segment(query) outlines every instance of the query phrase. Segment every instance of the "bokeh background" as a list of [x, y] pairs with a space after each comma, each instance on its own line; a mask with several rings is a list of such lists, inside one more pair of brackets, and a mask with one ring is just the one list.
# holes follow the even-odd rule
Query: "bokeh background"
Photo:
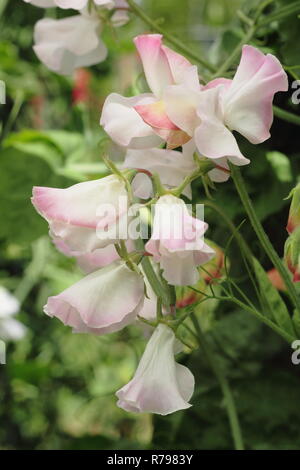
[[[106, 28], [103, 37], [109, 51], [107, 61], [79, 72], [72, 77], [62, 77], [51, 72], [38, 61], [32, 49], [33, 28], [36, 21], [46, 15], [65, 16], [67, 12], [39, 9], [20, 0], [0, 0], [0, 79], [5, 82], [7, 91], [6, 104], [0, 106], [1, 136], [0, 163], [0, 284], [16, 296], [20, 303], [17, 319], [26, 326], [26, 335], [18, 341], [7, 341], [7, 364], [0, 366], [0, 449], [232, 449], [233, 445], [221, 392], [205, 360], [198, 350], [181, 356], [181, 361], [189, 366], [197, 378], [192, 409], [166, 417], [130, 414], [116, 407], [115, 391], [129, 381], [137, 365], [146, 341], [140, 329], [134, 325], [119, 333], [97, 338], [86, 335], [74, 335], [57, 320], [48, 318], [41, 310], [48, 296], [58, 293], [83, 275], [73, 261], [56, 252], [47, 235], [47, 224], [35, 212], [29, 201], [33, 185], [62, 187], [107, 174], [100, 157], [104, 147], [117, 162], [122, 158], [121, 152], [110, 143], [99, 125], [101, 107], [106, 96], [113, 91], [130, 96], [145, 86], [132, 40], [135, 35], [149, 30], [140, 20], [133, 18], [130, 23], [116, 31]], [[232, 387], [247, 449], [300, 449], [300, 367], [291, 363], [291, 348], [278, 336], [247, 313], [230, 304], [220, 304], [215, 301], [197, 309], [208, 338]], [[272, 130], [272, 138], [264, 144], [254, 147], [240, 139], [243, 151], [253, 162], [243, 172], [257, 211], [276, 249], [282, 255], [289, 202], [284, 200], [300, 175], [300, 150], [299, 127], [276, 118]], [[140, 4], [148, 13], [193, 50], [203, 54], [216, 64], [221, 63], [239, 41], [244, 28], [237, 14], [239, 7], [251, 13], [259, 2], [252, 0], [140, 0]], [[299, 18], [294, 14], [283, 21], [272, 23], [251, 43], [277, 55], [287, 69], [292, 83], [300, 71]], [[237, 226], [246, 218], [233, 186], [230, 181], [217, 187], [211, 197]], [[216, 212], [206, 209], [206, 220], [210, 225], [209, 236], [224, 249], [230, 237], [228, 227]], [[251, 298], [252, 293], [238, 249], [232, 241], [228, 251], [232, 275]], [[267, 271], [272, 267], [264, 256], [247, 221], [239, 228]], [[276, 96], [276, 104], [297, 114], [300, 107], [292, 104], [290, 92]], [[204, 196], [203, 189], [196, 182], [194, 190], [200, 201]], [[287, 5], [288, 0], [274, 2]]]

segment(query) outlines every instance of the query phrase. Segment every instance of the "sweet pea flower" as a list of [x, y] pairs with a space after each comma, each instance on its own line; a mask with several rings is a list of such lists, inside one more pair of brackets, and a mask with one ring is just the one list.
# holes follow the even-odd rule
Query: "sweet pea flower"
[[81, 14], [58, 20], [47, 18], [41, 19], [36, 23], [34, 31], [34, 50], [39, 59], [51, 70], [57, 73], [64, 75], [72, 74], [75, 69], [81, 67], [97, 64], [105, 59], [107, 55], [107, 49], [100, 37], [102, 25], [96, 16], [81, 12]]
[[21, 339], [25, 336], [27, 330], [24, 325], [20, 322], [13, 318], [18, 312], [20, 307], [19, 301], [6, 289], [0, 285], [0, 340], [8, 340], [17, 341]]
[[[123, 165], [124, 168], [142, 169], [151, 174], [156, 173], [158, 174], [163, 185], [168, 188], [173, 188], [178, 186], [183, 180], [187, 176], [195, 170], [196, 166], [191, 153], [186, 155], [178, 151], [154, 148], [155, 149], [145, 149], [142, 151], [135, 149], [128, 149], [126, 153]], [[146, 199], [152, 196], [152, 185], [151, 181], [147, 175], [143, 173], [138, 173], [133, 181], [133, 187], [136, 196], [141, 198]], [[191, 188], [189, 184], [183, 194], [191, 199]]]
[[172, 195], [166, 195], [159, 198], [155, 208], [152, 236], [145, 246], [148, 253], [152, 254], [155, 261], [160, 263], [163, 273], [164, 278], [172, 285], [193, 285], [199, 280], [199, 273], [196, 267], [207, 262], [215, 253], [213, 249], [206, 244], [203, 239], [204, 234], [208, 227], [206, 223], [189, 215], [185, 204], [182, 200]]
[[129, 269], [123, 261], [116, 261], [108, 265], [91, 273], [58, 295], [49, 298], [44, 308], [45, 313], [52, 317], [56, 317], [62, 321], [65, 325], [72, 327], [74, 333], [91, 333], [97, 335], [118, 331], [136, 320], [137, 316], [143, 305], [144, 297], [144, 286], [143, 277], [137, 273]]
[[187, 59], [162, 44], [162, 35], [155, 34], [137, 36], [134, 41], [142, 62], [147, 82], [152, 93], [145, 93], [135, 97], [127, 98], [115, 93], [109, 95], [104, 104], [100, 123], [111, 138], [119, 145], [132, 148], [149, 148], [154, 147], [165, 140], [169, 149], [181, 146], [190, 140], [189, 136], [170, 121], [165, 112], [163, 97], [166, 87], [188, 81], [191, 87], [199, 88], [198, 76], [196, 67], [191, 65]]
[[193, 375], [188, 368], [175, 362], [174, 354], [175, 354], [176, 339], [174, 333], [167, 325], [159, 324], [150, 338], [133, 379], [116, 393], [118, 400], [117, 405], [127, 411], [132, 412], [141, 412], [156, 413], [162, 415], [166, 415], [176, 411], [189, 408], [191, 405], [189, 402], [194, 390], [194, 379]]
[[79, 183], [65, 189], [41, 187], [33, 187], [33, 193], [32, 202], [37, 211], [49, 222], [50, 234], [61, 251], [71, 256], [79, 256], [114, 243], [120, 239], [126, 239], [127, 225], [128, 197], [124, 182], [115, 176], [111, 175], [100, 179]]
[[252, 143], [257, 144], [261, 143], [270, 137], [270, 129], [273, 119], [272, 103], [275, 92], [288, 90], [288, 81], [287, 76], [277, 58], [270, 54], [266, 55], [252, 46], [247, 45], [243, 47], [241, 60], [233, 80], [219, 78], [212, 81], [197, 91], [189, 86], [180, 85], [167, 87], [164, 96], [165, 108], [167, 115], [172, 122], [194, 139], [196, 147], [200, 155], [213, 159], [217, 166], [228, 170], [228, 161], [238, 165], [244, 165], [250, 162], [241, 153], [232, 131], [237, 131]]

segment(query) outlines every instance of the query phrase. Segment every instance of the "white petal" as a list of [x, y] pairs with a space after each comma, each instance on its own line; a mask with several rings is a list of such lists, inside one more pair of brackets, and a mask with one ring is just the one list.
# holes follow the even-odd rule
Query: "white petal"
[[125, 147], [129, 146], [135, 148], [135, 147], [142, 148], [153, 147], [160, 144], [163, 141], [156, 135], [151, 127], [145, 123], [138, 113], [134, 110], [134, 106], [144, 104], [148, 104], [154, 102], [154, 97], [150, 94], [145, 94], [130, 98], [124, 97], [115, 93], [111, 93], [106, 99], [104, 104], [100, 121], [100, 125], [102, 125], [109, 136], [118, 144]]
[[230, 86], [226, 91], [224, 95], [224, 114], [226, 125], [231, 129], [237, 131], [247, 138], [251, 143], [257, 144], [263, 142], [271, 136], [269, 132], [273, 119], [272, 101], [275, 93], [279, 91], [287, 91], [288, 87], [288, 81], [287, 76], [277, 58], [270, 54], [265, 55], [257, 49], [251, 46], [244, 46], [240, 64]]
[[6, 319], [0, 319], [0, 338], [5, 341], [5, 340], [9, 340], [16, 341], [21, 340], [25, 335], [27, 331], [26, 327], [20, 322], [12, 318], [8, 318]]
[[0, 319], [8, 317], [15, 314], [19, 311], [20, 305], [20, 304], [17, 298], [12, 295], [7, 289], [1, 286], [0, 287]]
[[134, 40], [134, 42], [141, 58], [146, 78], [150, 89], [157, 98], [160, 98], [166, 86], [174, 83], [173, 78], [167, 58], [162, 49], [162, 35], [157, 34], [138, 35]]
[[68, 18], [57, 20], [46, 18], [39, 21], [35, 24], [34, 39], [35, 43], [34, 50], [38, 57], [47, 67], [56, 72], [66, 75], [72, 73], [75, 68], [96, 64], [104, 60], [107, 54], [107, 49], [99, 37], [100, 29], [100, 22], [91, 17], [80, 15], [76, 15]]
[[122, 261], [117, 261], [109, 265], [88, 275], [58, 295], [49, 298], [44, 310], [48, 315], [57, 317], [65, 324], [73, 327], [75, 331], [84, 331], [83, 324], [85, 328], [92, 329], [98, 329], [97, 334], [105, 333], [119, 330], [127, 324], [135, 320], [138, 313], [141, 308], [144, 297], [144, 287], [143, 278], [138, 274], [132, 271]]
[[191, 406], [188, 402], [193, 392], [194, 386], [194, 379], [191, 373], [183, 366], [176, 363], [174, 358], [175, 336], [172, 330], [167, 325], [159, 324], [155, 330], [147, 345], [134, 377], [130, 382], [117, 392], [118, 402], [118, 406], [132, 412], [148, 412], [166, 415], [179, 410], [188, 408]]
[[[162, 183], [170, 188], [176, 187], [182, 182], [185, 177], [195, 170], [196, 167], [193, 158], [188, 158], [188, 155], [177, 151], [153, 148], [155, 149], [135, 150], [131, 149], [127, 151], [123, 167], [126, 168], [138, 168], [150, 171], [150, 173], [157, 173], [160, 177]], [[146, 187], [140, 187], [137, 196], [140, 197], [139, 194], [144, 194], [145, 198], [149, 197], [149, 183], [151, 186], [151, 182], [146, 175], [138, 175], [140, 179], [145, 183]], [[183, 193], [188, 196], [190, 195], [190, 187]]]

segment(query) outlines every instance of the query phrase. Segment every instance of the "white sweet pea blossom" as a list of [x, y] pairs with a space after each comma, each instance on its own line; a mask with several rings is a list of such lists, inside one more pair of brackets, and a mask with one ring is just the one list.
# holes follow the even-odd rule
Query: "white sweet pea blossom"
[[70, 326], [75, 333], [91, 333], [97, 335], [118, 331], [129, 324], [135, 321], [143, 305], [144, 297], [144, 286], [143, 277], [137, 273], [129, 269], [123, 261], [116, 261], [108, 265], [91, 273], [58, 295], [49, 298], [44, 308], [45, 313], [50, 316], [59, 318], [64, 324]]
[[116, 394], [119, 399], [117, 405], [127, 411], [134, 412], [146, 412], [166, 415], [176, 411], [189, 408], [191, 405], [189, 402], [194, 390], [194, 378], [192, 373], [186, 367], [175, 362], [174, 354], [175, 354], [176, 339], [174, 333], [167, 325], [159, 324], [155, 330], [147, 345], [134, 377], [129, 383], [119, 390]]
[[42, 19], [36, 23], [34, 33], [34, 50], [39, 59], [52, 71], [65, 75], [72, 74], [75, 69], [81, 67], [97, 64], [105, 59], [107, 55], [107, 49], [100, 37], [102, 25], [97, 17], [86, 13], [81, 14], [58, 20], [47, 18]]
[[160, 263], [163, 273], [164, 278], [172, 285], [193, 285], [198, 281], [199, 277], [197, 266], [207, 262], [215, 253], [213, 249], [206, 244], [203, 239], [204, 234], [208, 227], [206, 223], [193, 217], [189, 214], [184, 201], [172, 195], [167, 195], [160, 197], [155, 207], [155, 212], [152, 235], [150, 240], [146, 243], [145, 247], [148, 252], [152, 254], [155, 261]]
[[0, 340], [8, 340], [17, 341], [21, 339], [25, 336], [27, 330], [24, 325], [20, 322], [13, 318], [18, 312], [20, 307], [19, 301], [6, 289], [0, 285]]
[[127, 229], [128, 195], [123, 182], [113, 174], [104, 178], [76, 184], [66, 189], [39, 187], [33, 187], [33, 193], [32, 202], [37, 211], [48, 221], [51, 235], [60, 249], [69, 255], [78, 256], [88, 253], [116, 242], [119, 238], [126, 239]]

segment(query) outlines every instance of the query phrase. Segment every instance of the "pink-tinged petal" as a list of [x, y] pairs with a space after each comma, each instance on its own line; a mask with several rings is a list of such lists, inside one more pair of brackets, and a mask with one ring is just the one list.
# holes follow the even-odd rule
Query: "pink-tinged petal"
[[94, 251], [98, 249], [103, 248], [112, 243], [115, 243], [119, 240], [109, 239], [100, 239], [98, 238], [96, 229], [83, 227], [61, 222], [53, 221], [49, 223], [50, 227], [50, 235], [55, 242], [55, 244], [66, 256], [80, 256]]
[[86, 328], [93, 329], [97, 329], [99, 334], [118, 330], [135, 319], [139, 311], [142, 307], [144, 296], [144, 287], [143, 278], [138, 274], [132, 271], [122, 262], [117, 261], [88, 275], [58, 295], [49, 298], [44, 310], [49, 316], [54, 316], [58, 318], [65, 324], [72, 327], [76, 331], [82, 331]]
[[183, 201], [171, 195], [161, 196], [156, 205], [152, 234], [150, 240], [145, 244], [146, 251], [152, 254], [155, 261], [160, 263], [164, 278], [172, 285], [185, 285], [194, 284], [198, 281], [199, 277], [197, 266], [204, 263], [213, 256], [214, 252], [209, 246], [204, 243], [204, 234], [208, 227], [206, 223], [189, 215], [186, 207]]
[[170, 86], [165, 90], [163, 98], [164, 100], [166, 113], [170, 120], [179, 128], [186, 132], [189, 136], [193, 136], [194, 130], [200, 122], [199, 118], [197, 114], [197, 109], [200, 93], [190, 89], [184, 85], [176, 85], [174, 86]]
[[107, 98], [104, 104], [100, 121], [100, 124], [111, 138], [118, 144], [125, 147], [142, 148], [154, 147], [160, 144], [162, 141], [154, 132], [151, 126], [145, 123], [138, 113], [134, 109], [135, 106], [153, 103], [156, 99], [150, 94], [145, 94], [130, 98], [124, 97], [115, 93], [111, 93]]
[[166, 46], [162, 45], [161, 47], [168, 61], [169, 66], [171, 71], [173, 80], [176, 85], [182, 82], [187, 71], [192, 67], [193, 67], [191, 63], [183, 56], [174, 51]]
[[156, 133], [166, 142], [168, 150], [172, 150], [182, 146], [189, 142], [191, 138], [187, 133], [179, 129], [180, 130], [169, 130], [163, 129], [153, 128]]
[[194, 138], [199, 153], [208, 158], [215, 159], [219, 159], [226, 156], [231, 162], [237, 165], [244, 165], [249, 163], [249, 160], [244, 157], [240, 151], [234, 136], [227, 128], [223, 122], [222, 108], [221, 103], [222, 91], [222, 87], [215, 87], [201, 92], [201, 101], [198, 106], [197, 113], [201, 120], [201, 124], [196, 128]]
[[141, 35], [136, 37], [134, 41], [142, 62], [146, 79], [151, 90], [157, 98], [161, 97], [164, 89], [167, 86], [174, 82], [169, 64], [166, 56], [162, 49], [162, 35], [156, 34], [149, 34], [147, 35]]
[[273, 119], [272, 101], [275, 93], [279, 91], [288, 91], [288, 81], [287, 76], [277, 58], [270, 54], [265, 55], [257, 49], [251, 46], [244, 46], [240, 63], [231, 85], [224, 94], [224, 117], [226, 125], [231, 129], [237, 131], [249, 140], [253, 144], [261, 143], [270, 137], [270, 129]]
[[33, 187], [33, 193], [32, 202], [38, 212], [49, 221], [58, 221], [82, 227], [95, 229], [101, 220], [101, 217], [97, 216], [101, 207], [110, 203], [115, 208], [119, 207], [120, 197], [126, 198], [127, 194], [124, 183], [112, 175], [101, 179], [76, 184], [66, 189], [39, 187]]
[[116, 393], [119, 400], [117, 405], [129, 412], [144, 412], [157, 413], [162, 415], [166, 415], [179, 410], [188, 408], [191, 406], [188, 402], [193, 394], [194, 386], [194, 378], [190, 371], [185, 367], [175, 362], [174, 354], [176, 338], [172, 330], [166, 325], [160, 324], [155, 330], [148, 343], [140, 362], [134, 377], [131, 381]]
[[212, 170], [208, 172], [208, 175], [213, 182], [219, 183], [226, 182], [230, 177], [230, 171], [229, 166], [227, 160], [227, 158], [219, 158], [221, 159], [216, 159], [214, 160], [215, 168]]
[[[111, 244], [104, 248], [95, 250], [94, 252], [83, 255], [77, 257], [77, 262], [79, 267], [86, 273], [90, 273], [100, 268], [108, 265], [120, 258], [113, 244]], [[130, 252], [134, 250], [134, 244], [130, 239], [126, 243], [127, 251]]]
[[207, 83], [202, 89], [205, 90], [217, 87], [218, 86], [223, 85], [225, 89], [227, 89], [231, 86], [232, 82], [232, 80], [231, 79], [221, 78], [217, 78]]
[[134, 107], [134, 108], [146, 123], [155, 128], [163, 129], [178, 130], [178, 128], [168, 117], [165, 111], [164, 101], [158, 101], [153, 103], [145, 105], [138, 105]]

